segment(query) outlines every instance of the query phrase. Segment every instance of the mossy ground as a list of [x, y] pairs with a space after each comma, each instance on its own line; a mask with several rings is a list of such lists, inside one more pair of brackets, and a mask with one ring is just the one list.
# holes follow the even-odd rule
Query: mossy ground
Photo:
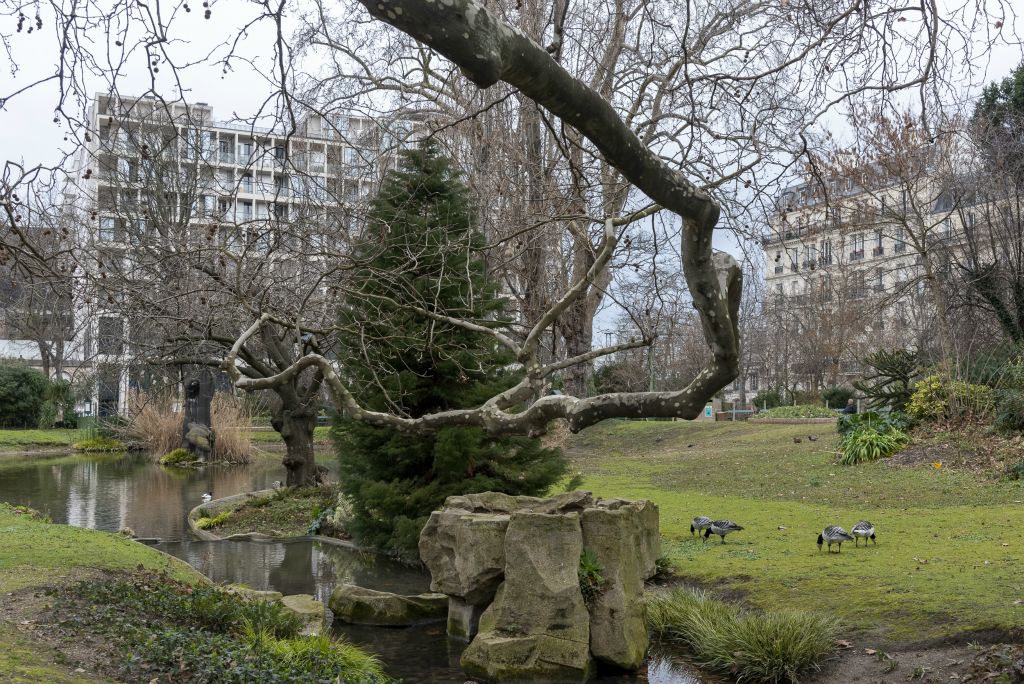
[[299, 536], [307, 534], [307, 529], [317, 513], [325, 507], [333, 506], [337, 495], [334, 489], [327, 487], [311, 487], [292, 490], [283, 490], [280, 494], [253, 498], [234, 510], [226, 521], [211, 530], [222, 537], [239, 533], [256, 532], [273, 536]]
[[[565, 448], [575, 467], [583, 472], [583, 486], [602, 496], [648, 498], [659, 504], [664, 550], [680, 573], [760, 607], [822, 610], [840, 617], [847, 628], [894, 644], [954, 636], [980, 629], [1012, 630], [1024, 623], [1024, 572], [1024, 482], [1001, 482], [985, 475], [931, 467], [930, 462], [902, 469], [881, 461], [849, 467], [833, 465], [838, 438], [831, 426], [716, 423], [607, 421], [567, 440]], [[858, 549], [846, 543], [841, 554], [819, 553], [814, 540], [824, 526], [836, 523], [848, 528], [861, 519], [869, 519], [878, 528], [878, 545]], [[725, 545], [691, 539], [689, 525], [695, 514], [735, 520], [747, 529], [728, 537]]]

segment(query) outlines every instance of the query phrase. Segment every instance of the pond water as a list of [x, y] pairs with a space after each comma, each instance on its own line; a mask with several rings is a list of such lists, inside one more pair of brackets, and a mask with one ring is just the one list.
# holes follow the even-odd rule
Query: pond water
[[[123, 456], [13, 457], [0, 457], [0, 501], [30, 506], [49, 515], [55, 522], [114, 532], [129, 527], [140, 537], [161, 539], [154, 546], [189, 563], [217, 583], [238, 582], [259, 589], [273, 589], [285, 594], [306, 593], [326, 602], [335, 584], [346, 582], [384, 591], [414, 594], [428, 589], [429, 577], [419, 570], [376, 555], [311, 541], [275, 542], [251, 541], [204, 542], [190, 539], [185, 521], [188, 511], [200, 503], [203, 492], [210, 492], [216, 498], [270, 487], [273, 480], [285, 480], [279, 454], [262, 456], [245, 466], [219, 466], [184, 473], [160, 468], [147, 453]], [[337, 632], [379, 654], [390, 673], [410, 684], [461, 684], [467, 680], [457, 665], [463, 645], [446, 637], [443, 623], [412, 628], [390, 629], [335, 625]], [[645, 674], [604, 676], [595, 681], [603, 683], [650, 682], [657, 684], [688, 684], [713, 681], [686, 664], [666, 655], [654, 654]]]

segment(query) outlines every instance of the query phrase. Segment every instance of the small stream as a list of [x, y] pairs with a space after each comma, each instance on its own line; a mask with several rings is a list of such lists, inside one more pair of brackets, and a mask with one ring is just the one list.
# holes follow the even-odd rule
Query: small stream
[[[285, 479], [279, 454], [260, 456], [245, 466], [220, 466], [187, 472], [171, 471], [158, 466], [147, 453], [120, 456], [0, 457], [0, 501], [30, 506], [50, 516], [57, 523], [114, 532], [128, 527], [139, 537], [160, 539], [153, 546], [189, 563], [216, 583], [243, 583], [259, 590], [272, 589], [287, 594], [306, 593], [326, 603], [335, 584], [344, 582], [395, 593], [417, 593], [428, 590], [429, 577], [421, 571], [380, 556], [310, 541], [278, 542], [250, 541], [205, 542], [191, 539], [185, 522], [188, 511], [200, 503], [203, 492], [210, 492], [216, 498], [270, 487], [273, 481]], [[380, 656], [390, 674], [410, 684], [461, 684], [467, 680], [458, 665], [463, 645], [446, 637], [443, 623], [399, 629], [361, 627], [338, 624], [335, 630]], [[655, 653], [645, 674], [600, 676], [601, 684], [648, 682], [656, 684], [693, 684], [713, 681], [685, 663]]]

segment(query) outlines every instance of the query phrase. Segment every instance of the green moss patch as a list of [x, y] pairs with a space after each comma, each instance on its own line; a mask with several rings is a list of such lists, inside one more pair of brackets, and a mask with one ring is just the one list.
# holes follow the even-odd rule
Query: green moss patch
[[201, 516], [196, 521], [196, 527], [202, 530], [205, 530], [224, 525], [232, 517], [233, 513], [231, 510], [226, 510], [212, 516]]
[[161, 457], [159, 463], [164, 466], [181, 467], [189, 467], [201, 463], [192, 452], [184, 448], [179, 448], [171, 451]]
[[116, 452], [125, 451], [127, 448], [125, 444], [118, 440], [110, 437], [102, 436], [97, 436], [92, 438], [87, 439], [76, 442], [73, 446], [74, 450], [82, 452]]
[[[1024, 547], [1024, 481], [1007, 482], [925, 465], [897, 469], [882, 461], [846, 467], [835, 465], [837, 438], [831, 428], [814, 430], [816, 426], [608, 421], [569, 439], [565, 450], [585, 478], [584, 486], [602, 496], [653, 499], [660, 507], [664, 551], [679, 574], [741, 596], [753, 606], [770, 610], [808, 607], [838, 617], [851, 630], [869, 632], [889, 642], [909, 642], [949, 636], [980, 629], [1008, 630], [1024, 622], [1024, 584], [1019, 571]], [[819, 553], [814, 540], [825, 525], [838, 524], [848, 529], [863, 518], [877, 526], [878, 544], [863, 549], [845, 545], [842, 554]], [[695, 515], [730, 518], [746, 529], [728, 537], [727, 544], [705, 543], [690, 536], [689, 525]]]

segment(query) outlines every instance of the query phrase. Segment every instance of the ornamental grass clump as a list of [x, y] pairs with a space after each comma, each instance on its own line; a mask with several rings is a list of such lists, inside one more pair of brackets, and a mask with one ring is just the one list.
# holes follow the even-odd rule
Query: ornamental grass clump
[[820, 669], [822, 663], [832, 655], [835, 649], [838, 624], [832, 617], [805, 612], [757, 612], [747, 611], [714, 598], [705, 592], [685, 587], [648, 594], [645, 600], [648, 627], [661, 638], [685, 647], [700, 667], [729, 674], [738, 682], [755, 682], [771, 684], [798, 682], [803, 675]]

